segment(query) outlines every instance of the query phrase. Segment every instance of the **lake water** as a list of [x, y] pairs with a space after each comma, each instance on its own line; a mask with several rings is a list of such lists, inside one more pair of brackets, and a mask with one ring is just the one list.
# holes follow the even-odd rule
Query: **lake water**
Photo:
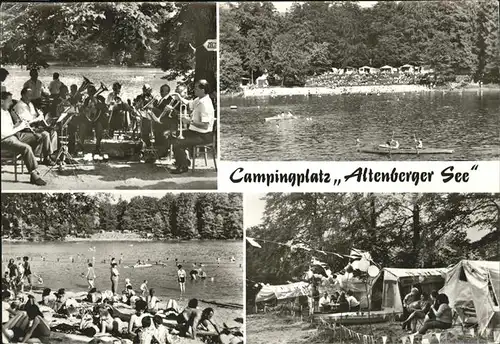
[[[179, 287], [177, 281], [177, 269], [174, 262], [176, 258], [180, 261], [187, 273], [191, 270], [193, 262], [204, 264], [204, 270], [207, 274], [207, 279], [192, 281], [188, 276], [186, 286], [186, 298], [194, 297], [205, 300], [229, 303], [243, 304], [243, 269], [243, 243], [236, 241], [199, 241], [174, 243], [170, 242], [99, 242], [61, 242], [39, 243], [2, 243], [2, 275], [5, 270], [9, 258], [21, 257], [27, 255], [31, 257], [32, 271], [43, 278], [43, 286], [55, 290], [62, 288], [73, 291], [87, 291], [86, 279], [79, 275], [87, 272], [87, 260], [95, 256], [96, 286], [101, 291], [111, 289], [109, 261], [112, 256], [118, 260], [123, 253], [123, 263], [117, 267], [120, 272], [119, 291], [123, 290], [128, 277], [137, 292], [144, 279], [148, 279], [148, 286], [155, 289], [157, 295], [164, 300], [179, 297]], [[166, 266], [159, 265], [148, 268], [126, 268], [125, 266], [134, 264], [139, 260], [149, 259], [153, 265], [158, 260], [165, 262]], [[236, 262], [230, 262], [231, 255], [235, 257]], [[222, 259], [219, 266], [216, 260], [219, 256]], [[72, 263], [70, 257], [74, 257], [76, 262]], [[95, 252], [88, 250], [95, 246]], [[106, 263], [101, 262], [106, 258]]]
[[[429, 92], [371, 95], [299, 96], [256, 98], [225, 98], [221, 100], [221, 159], [233, 161], [242, 160], [273, 160], [278, 161], [295, 160], [316, 161], [401, 160], [497, 160], [500, 156], [500, 91], [486, 89], [481, 92], [477, 91]], [[357, 152], [356, 145], [357, 137], [365, 145], [377, 145], [391, 139], [393, 131], [395, 139], [403, 146], [413, 145], [413, 135], [422, 138], [425, 147], [455, 150], [453, 154], [439, 155], [403, 155], [383, 156]], [[294, 120], [282, 121], [278, 127], [275, 122], [264, 122], [265, 118], [277, 115], [283, 111], [290, 111], [301, 118]], [[229, 107], [233, 105], [238, 106], [234, 111]]]
[[[97, 89], [102, 81], [110, 91], [101, 93], [106, 97], [108, 93], [112, 91], [112, 84], [115, 82], [122, 84], [122, 100], [130, 99], [133, 100], [136, 96], [142, 93], [142, 86], [147, 82], [153, 89], [153, 94], [159, 95], [160, 86], [167, 83], [172, 89], [175, 88], [175, 81], [168, 81], [160, 78], [166, 74], [157, 68], [118, 67], [114, 66], [84, 67], [49, 66], [51, 67], [39, 70], [39, 79], [47, 88], [51, 80], [54, 72], [60, 73], [60, 80], [69, 88], [71, 84], [75, 84], [79, 87], [82, 84], [84, 76], [94, 83]], [[29, 71], [16, 66], [9, 66], [5, 67], [9, 72], [9, 75], [6, 80], [5, 85], [8, 91], [12, 93], [14, 99], [19, 99], [21, 90], [24, 84], [29, 78]]]

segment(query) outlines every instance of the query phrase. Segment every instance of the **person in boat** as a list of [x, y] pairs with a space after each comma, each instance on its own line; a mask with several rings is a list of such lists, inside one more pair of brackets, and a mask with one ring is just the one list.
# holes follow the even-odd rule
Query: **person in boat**
[[158, 303], [160, 302], [158, 298], [155, 295], [155, 290], [156, 289], [152, 288], [149, 290], [149, 294], [146, 301], [147, 303], [147, 311], [152, 314], [156, 314], [158, 311]]
[[386, 142], [388, 146], [392, 149], [398, 149], [400, 145], [398, 141], [393, 139], [390, 139], [392, 140]]
[[352, 290], [348, 290], [346, 299], [349, 305], [349, 310], [350, 312], [359, 311], [360, 309], [360, 303], [354, 296]]
[[423, 149], [423, 143], [421, 139], [418, 139], [416, 142], [416, 148], [419, 149]]
[[177, 273], [179, 286], [180, 287], [181, 299], [184, 294], [185, 292], [186, 271], [181, 267], [183, 266], [179, 264]]
[[199, 320], [201, 316], [201, 314], [198, 308], [198, 299], [191, 299], [188, 301], [188, 305], [177, 318], [178, 325], [177, 328], [179, 331], [181, 336], [190, 337], [193, 339], [196, 338], [196, 334]]

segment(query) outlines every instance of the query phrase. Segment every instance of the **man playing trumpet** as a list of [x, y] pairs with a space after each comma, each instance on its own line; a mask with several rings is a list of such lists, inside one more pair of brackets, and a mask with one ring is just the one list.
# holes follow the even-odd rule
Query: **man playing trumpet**
[[30, 99], [33, 97], [31, 89], [24, 87], [21, 91], [21, 99], [17, 102], [12, 111], [13, 118], [16, 123], [21, 120], [31, 124], [31, 126], [35, 132], [41, 136], [43, 140], [48, 140], [49, 144], [48, 149], [42, 152], [42, 164], [49, 166], [55, 165], [50, 156], [57, 150], [57, 131], [47, 127], [44, 116], [37, 111]]
[[175, 161], [177, 168], [172, 172], [178, 174], [187, 172], [189, 169], [190, 162], [186, 154], [186, 149], [190, 148], [196, 145], [208, 144], [213, 141], [213, 130], [215, 118], [215, 112], [212, 101], [209, 95], [210, 87], [206, 80], [201, 80], [196, 83], [194, 92], [196, 97], [192, 104], [192, 112], [190, 118], [182, 118], [182, 122], [188, 125], [188, 130], [183, 132], [184, 139], [177, 139], [173, 147]]

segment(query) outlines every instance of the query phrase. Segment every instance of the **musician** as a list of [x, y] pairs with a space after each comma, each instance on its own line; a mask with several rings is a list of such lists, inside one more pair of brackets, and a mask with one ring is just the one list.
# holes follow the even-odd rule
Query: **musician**
[[52, 98], [55, 98], [56, 95], [58, 95], [63, 84], [59, 79], [60, 75], [56, 72], [57, 73], [53, 73], [53, 79], [49, 84], [49, 91]]
[[45, 141], [45, 139], [49, 139], [49, 149], [41, 154], [42, 163], [48, 166], [52, 166], [54, 163], [51, 158], [51, 156], [57, 148], [57, 135], [56, 131], [46, 127], [43, 123], [44, 119], [43, 114], [39, 114], [34, 105], [30, 100], [32, 96], [32, 90], [29, 88], [23, 88], [21, 91], [21, 99], [17, 102], [12, 111], [16, 123], [18, 118], [29, 123], [36, 133], [41, 135]]
[[76, 154], [76, 136], [78, 129], [81, 124], [83, 116], [78, 116], [78, 110], [81, 104], [82, 100], [82, 95], [78, 91], [78, 87], [75, 83], [70, 86], [70, 92], [68, 101], [72, 106], [69, 113], [73, 114], [73, 117], [68, 124], [68, 150], [70, 154]]
[[[152, 87], [148, 84], [144, 84], [142, 89], [142, 93], [135, 98], [133, 102], [134, 106], [138, 109], [142, 109], [146, 105], [153, 99], [152, 92]], [[141, 138], [147, 148], [151, 147], [150, 132], [151, 134], [152, 126], [151, 120], [141, 117]], [[146, 112], [151, 111], [150, 109], [145, 109]]]
[[23, 88], [31, 88], [32, 92], [30, 100], [36, 108], [41, 108], [42, 102], [42, 95], [48, 96], [49, 94], [47, 90], [43, 84], [38, 78], [38, 72], [35, 68], [30, 71], [30, 79], [24, 83]]
[[106, 100], [106, 104], [108, 105], [110, 114], [109, 127], [109, 132], [110, 136], [113, 136], [114, 131], [128, 127], [129, 120], [128, 117], [129, 105], [123, 102], [120, 95], [122, 86], [120, 83], [116, 82], [113, 85], [113, 90], [108, 96]]
[[6, 79], [9, 74], [9, 72], [4, 68], [0, 68], [0, 84], [1, 92], [6, 92], [6, 88], [4, 84], [4, 83]]
[[42, 186], [46, 185], [46, 183], [40, 176], [37, 170], [38, 166], [33, 150], [37, 146], [42, 145], [42, 149], [46, 155], [50, 144], [49, 140], [44, 139], [41, 135], [37, 135], [32, 132], [24, 131], [20, 131], [13, 135], [13, 133], [22, 126], [26, 127], [26, 123], [20, 120], [14, 122], [13, 118], [8, 110], [12, 102], [12, 94], [8, 92], [4, 91], [1, 95], [1, 148], [21, 154], [24, 162], [30, 174], [30, 183], [35, 185]]
[[193, 110], [191, 114], [191, 118], [183, 118], [182, 121], [189, 125], [188, 129], [183, 133], [184, 139], [177, 140], [173, 147], [174, 155], [176, 161], [177, 169], [172, 172], [176, 174], [184, 173], [188, 171], [190, 163], [186, 155], [186, 149], [195, 145], [206, 144], [212, 142], [213, 136], [213, 130], [215, 118], [215, 112], [212, 101], [209, 95], [210, 87], [207, 81], [203, 79], [197, 82], [194, 90], [196, 98], [193, 102], [192, 106]]
[[90, 85], [87, 90], [88, 96], [84, 101], [81, 109], [83, 116], [81, 117], [80, 132], [80, 145], [84, 147], [84, 140], [88, 132], [93, 129], [95, 130], [96, 144], [95, 154], [101, 154], [101, 143], [105, 126], [107, 123], [107, 107], [104, 99], [101, 95], [96, 96], [97, 90], [93, 85]]
[[54, 98], [51, 103], [49, 113], [49, 118], [48, 122], [52, 124], [56, 122], [59, 118], [63, 112], [72, 106], [68, 98], [68, 89], [66, 85], [62, 84], [60, 90], [58, 94], [54, 96]]

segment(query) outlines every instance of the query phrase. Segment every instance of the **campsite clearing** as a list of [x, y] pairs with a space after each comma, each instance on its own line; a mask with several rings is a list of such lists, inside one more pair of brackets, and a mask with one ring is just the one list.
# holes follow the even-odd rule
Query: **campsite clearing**
[[[335, 337], [332, 331], [320, 330], [306, 321], [301, 322], [297, 318], [287, 317], [280, 317], [272, 313], [261, 313], [257, 314], [247, 315], [247, 342], [254, 344], [265, 344], [272, 343], [283, 344], [287, 343], [296, 344], [341, 343], [340, 339]], [[390, 337], [386, 344], [400, 344], [403, 336], [409, 335], [401, 329], [400, 323], [388, 322], [389, 323], [373, 324], [372, 327], [374, 336], [380, 338], [384, 336]], [[484, 339], [472, 338], [456, 333], [460, 330], [452, 330], [447, 338], [446, 344], [485, 344], [488, 342]], [[359, 333], [366, 334], [370, 334], [370, 327], [367, 325], [348, 326], [348, 328]], [[342, 344], [359, 344], [360, 340], [348, 340], [344, 338]]]

